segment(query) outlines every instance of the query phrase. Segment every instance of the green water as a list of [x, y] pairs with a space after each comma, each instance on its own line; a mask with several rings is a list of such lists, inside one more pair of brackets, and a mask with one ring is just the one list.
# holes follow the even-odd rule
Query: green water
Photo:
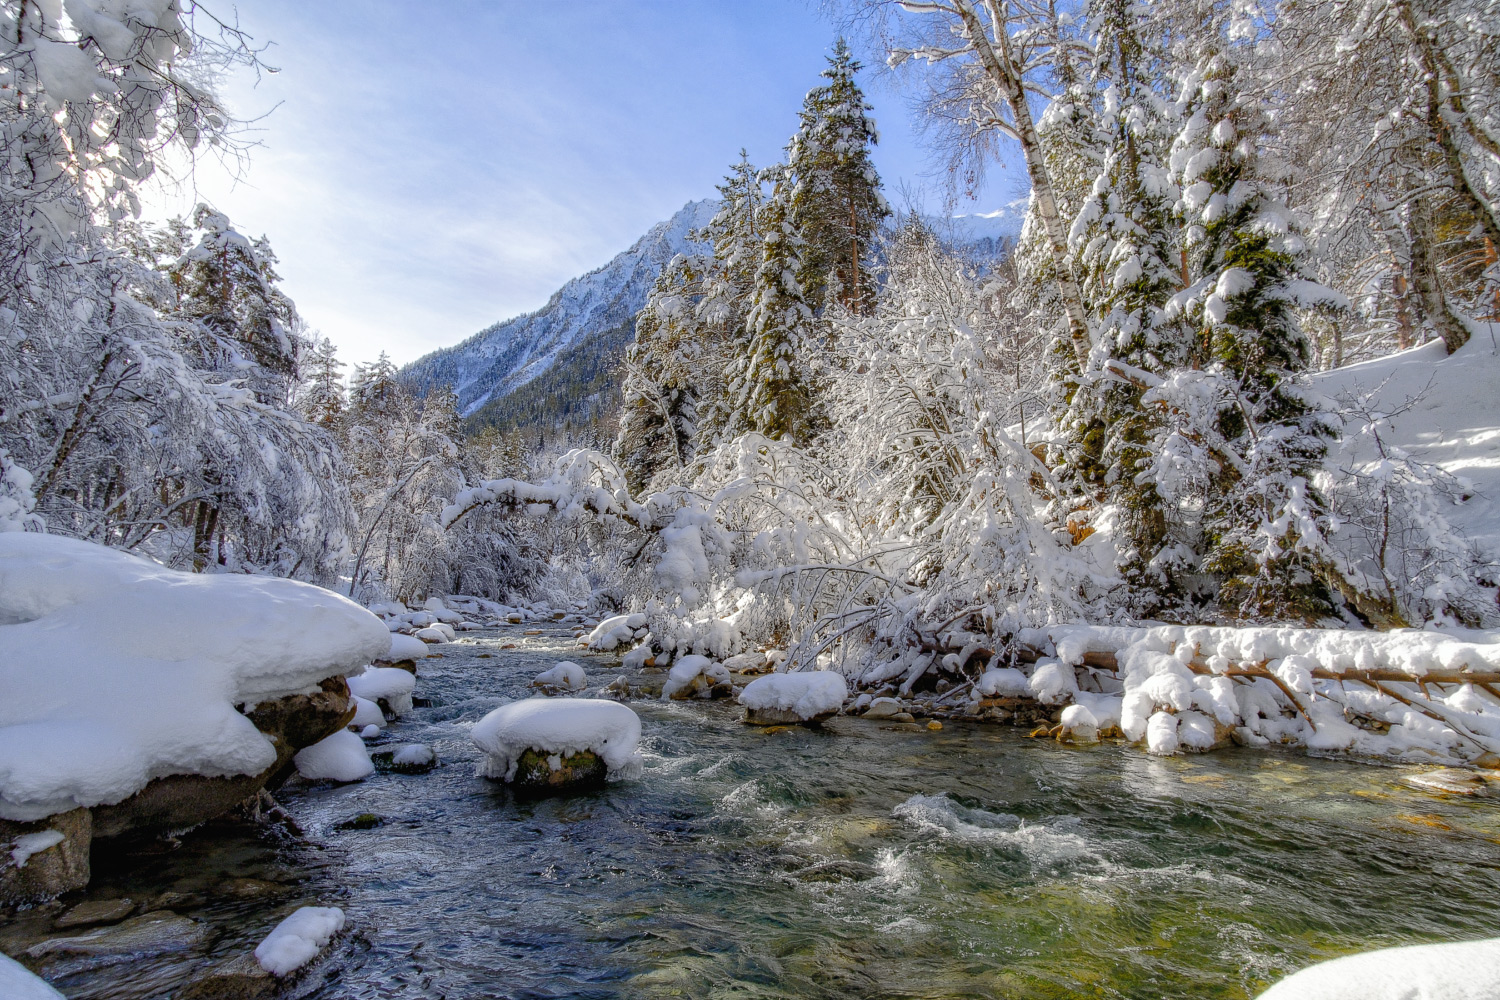
[[[1402, 771], [1258, 750], [1156, 760], [1129, 746], [1069, 748], [1004, 727], [950, 722], [939, 732], [905, 732], [840, 717], [821, 730], [745, 728], [731, 705], [638, 703], [647, 765], [643, 778], [582, 797], [525, 802], [475, 775], [467, 729], [505, 696], [522, 696], [533, 674], [565, 655], [584, 662], [596, 684], [619, 672], [548, 637], [531, 638], [529, 650], [499, 651], [500, 634], [482, 632], [423, 665], [417, 693], [433, 702], [391, 728], [380, 742], [432, 744], [443, 765], [425, 776], [378, 775], [357, 786], [287, 788], [280, 797], [311, 838], [307, 845], [280, 845], [239, 831], [208, 831], [167, 855], [120, 860], [90, 892], [196, 889], [208, 897], [193, 913], [222, 929], [213, 954], [241, 953], [298, 903], [340, 904], [356, 929], [312, 991], [317, 998], [744, 997], [1017, 997], [1246, 998], [1284, 974], [1324, 957], [1393, 944], [1500, 935], [1500, 802], [1438, 799], [1401, 786]], [[251, 905], [222, 896], [214, 881], [249, 871], [278, 882], [281, 894]], [[80, 977], [71, 995], [122, 998], [141, 994]], [[339, 828], [362, 812], [384, 818], [374, 830]]]

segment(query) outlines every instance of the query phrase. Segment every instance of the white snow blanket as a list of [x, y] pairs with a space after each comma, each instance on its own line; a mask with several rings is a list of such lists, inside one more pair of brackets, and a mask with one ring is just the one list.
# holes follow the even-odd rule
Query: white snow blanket
[[254, 954], [261, 967], [276, 976], [281, 977], [288, 975], [310, 962], [345, 925], [345, 914], [340, 908], [304, 906], [300, 908], [280, 922], [256, 948]]
[[1399, 947], [1348, 956], [1315, 965], [1285, 978], [1260, 995], [1260, 1000], [1500, 1000], [1500, 938], [1469, 942]]
[[[1438, 340], [1393, 355], [1314, 375], [1313, 389], [1333, 399], [1368, 396], [1381, 412], [1394, 414], [1384, 421], [1382, 436], [1388, 446], [1395, 445], [1415, 459], [1435, 465], [1473, 486], [1472, 499], [1447, 511], [1445, 516], [1460, 530], [1492, 553], [1500, 553], [1500, 391], [1500, 353], [1488, 334], [1478, 330], [1468, 343], [1450, 356]], [[1374, 441], [1368, 435], [1354, 436], [1349, 427], [1329, 458], [1330, 467], [1379, 461]]]
[[529, 749], [566, 756], [581, 751], [591, 751], [604, 759], [610, 780], [639, 777], [644, 763], [638, 749], [641, 728], [636, 712], [618, 702], [596, 699], [557, 700], [539, 697], [514, 702], [491, 711], [471, 729], [471, 740], [489, 756], [479, 764], [480, 776], [513, 780], [520, 755]]
[[413, 709], [412, 696], [416, 680], [413, 674], [398, 667], [368, 667], [361, 673], [351, 675], [346, 679], [351, 691], [358, 698], [374, 702], [384, 700], [394, 715], [401, 717]]
[[0, 818], [33, 820], [77, 807], [119, 802], [158, 777], [175, 774], [222, 776], [258, 773], [275, 762], [275, 748], [236, 707], [314, 690], [324, 678], [353, 671], [390, 650], [389, 633], [379, 618], [349, 600], [312, 585], [280, 579], [176, 572], [135, 556], [82, 541], [34, 533], [0, 532], [0, 745]]
[[573, 661], [560, 661], [551, 668], [537, 675], [532, 682], [535, 686], [549, 687], [569, 691], [581, 691], [587, 687], [587, 678], [583, 667]]
[[756, 678], [745, 687], [738, 699], [741, 705], [750, 709], [777, 709], [793, 712], [804, 721], [839, 710], [847, 696], [847, 683], [842, 675], [829, 671], [804, 671], [793, 673], [771, 674]]
[[36, 976], [23, 966], [4, 954], [0, 954], [0, 996], [8, 1000], [65, 1000], [64, 996], [43, 980]]

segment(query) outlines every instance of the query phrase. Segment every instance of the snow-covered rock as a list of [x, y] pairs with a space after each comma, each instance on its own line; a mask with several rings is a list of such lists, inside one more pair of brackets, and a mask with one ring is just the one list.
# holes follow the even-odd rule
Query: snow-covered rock
[[455, 641], [456, 634], [449, 628], [440, 622], [415, 630], [414, 636], [425, 643], [436, 644]]
[[536, 676], [531, 684], [546, 691], [569, 692], [583, 691], [587, 686], [587, 678], [583, 667], [572, 661], [563, 660]]
[[754, 723], [799, 722], [817, 722], [838, 713], [847, 695], [847, 682], [842, 675], [829, 671], [805, 671], [793, 673], [771, 674], [756, 678], [745, 687], [737, 700], [747, 709], [747, 721]]
[[355, 696], [356, 712], [349, 725], [354, 729], [362, 733], [371, 726], [377, 730], [384, 728], [386, 721], [383, 713], [378, 704], [373, 701]]
[[1306, 968], [1278, 982], [1259, 996], [1259, 1000], [1495, 1000], [1500, 997], [1500, 937], [1477, 941], [1396, 947], [1342, 957]]
[[349, 676], [347, 680], [350, 690], [356, 697], [377, 703], [389, 710], [392, 715], [399, 717], [410, 712], [413, 706], [412, 697], [416, 679], [410, 672], [396, 667], [367, 667], [363, 672]]
[[636, 712], [618, 702], [598, 699], [566, 699], [531, 698], [502, 706], [489, 713], [471, 729], [471, 739], [488, 757], [479, 766], [479, 775], [510, 781], [516, 777], [517, 765], [524, 751], [534, 750], [562, 757], [585, 751], [601, 757], [611, 780], [638, 777], [644, 764], [638, 749], [641, 727]]
[[304, 906], [283, 919], [254, 950], [255, 957], [262, 968], [278, 977], [287, 976], [312, 961], [345, 926], [345, 915], [341, 908]]
[[397, 633], [391, 633], [390, 652], [383, 658], [390, 662], [395, 662], [420, 659], [428, 656], [427, 644], [416, 637]]
[[691, 654], [680, 658], [672, 666], [662, 690], [662, 699], [681, 700], [691, 698], [708, 698], [728, 695], [732, 690], [729, 671], [723, 664], [715, 663], [706, 656]]
[[603, 651], [610, 651], [633, 638], [636, 631], [645, 627], [648, 617], [640, 612], [635, 614], [612, 616], [601, 621], [588, 636], [586, 642], [588, 648]]
[[298, 752], [294, 758], [298, 773], [304, 778], [311, 780], [329, 780], [346, 783], [361, 780], [373, 773], [374, 768], [360, 735], [342, 729], [319, 742]]
[[83, 806], [120, 802], [160, 776], [179, 774], [220, 776], [260, 774], [278, 761], [276, 747], [237, 707], [297, 695], [388, 652], [390, 635], [379, 619], [353, 602], [318, 587], [279, 578], [181, 573], [116, 550], [54, 535], [0, 532], [0, 723], [0, 817], [25, 821]]

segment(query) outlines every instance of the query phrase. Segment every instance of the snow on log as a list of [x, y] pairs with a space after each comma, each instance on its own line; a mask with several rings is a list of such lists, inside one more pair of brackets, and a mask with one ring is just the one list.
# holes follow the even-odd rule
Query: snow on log
[[132, 555], [87, 542], [36, 533], [0, 533], [0, 691], [0, 818], [30, 821], [73, 808], [120, 802], [155, 778], [176, 774], [223, 776], [259, 773], [276, 761], [275, 748], [236, 707], [302, 693], [327, 678], [348, 673], [389, 652], [391, 636], [379, 618], [349, 600], [312, 585], [282, 579], [177, 572]]
[[639, 718], [631, 708], [617, 702], [599, 699], [556, 700], [538, 697], [518, 701], [493, 710], [471, 729], [471, 739], [488, 757], [479, 764], [479, 776], [513, 780], [521, 754], [530, 749], [564, 757], [585, 751], [599, 755], [607, 767], [610, 781], [639, 776], [643, 763], [638, 747], [641, 730]]

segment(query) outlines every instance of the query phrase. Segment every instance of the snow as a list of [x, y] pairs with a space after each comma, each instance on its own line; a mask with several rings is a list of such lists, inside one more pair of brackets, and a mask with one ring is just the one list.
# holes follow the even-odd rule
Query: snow
[[254, 950], [255, 957], [262, 968], [278, 977], [286, 976], [310, 962], [345, 925], [345, 913], [338, 907], [303, 906], [283, 919]]
[[427, 644], [414, 636], [410, 636], [398, 633], [391, 633], [390, 650], [385, 659], [392, 662], [419, 659], [428, 657]]
[[416, 638], [426, 643], [436, 644], [454, 641], [455, 636], [451, 628], [440, 622], [426, 627], [418, 629], [414, 634]]
[[304, 778], [311, 780], [329, 780], [346, 783], [360, 780], [373, 773], [374, 768], [360, 735], [346, 729], [335, 733], [321, 741], [298, 752], [294, 758], [297, 771]]
[[422, 744], [407, 744], [395, 749], [392, 755], [393, 764], [401, 766], [425, 766], [431, 764], [435, 761], [435, 755], [431, 748]]
[[[1434, 464], [1472, 485], [1475, 496], [1445, 513], [1451, 523], [1491, 554], [1500, 553], [1500, 392], [1500, 352], [1487, 334], [1477, 332], [1464, 346], [1449, 356], [1440, 340], [1382, 358], [1318, 374], [1313, 379], [1313, 390], [1327, 397], [1372, 395], [1377, 409], [1390, 413], [1401, 409], [1409, 400], [1418, 399], [1410, 409], [1388, 418], [1384, 438], [1419, 461]], [[1342, 441], [1342, 450], [1329, 456], [1328, 466], [1374, 460], [1374, 442], [1363, 436]]]
[[551, 668], [537, 675], [532, 682], [534, 686], [542, 686], [571, 691], [581, 691], [587, 687], [587, 678], [583, 667], [572, 661], [560, 661]]
[[8, 1000], [64, 1000], [63, 995], [23, 966], [5, 954], [0, 953], [0, 996]]
[[356, 712], [350, 723], [351, 726], [362, 731], [367, 728], [374, 727], [377, 731], [385, 726], [386, 722], [384, 715], [377, 703], [373, 701], [355, 696]]
[[645, 627], [647, 623], [647, 615], [639, 613], [609, 617], [603, 620], [591, 631], [586, 641], [588, 648], [603, 651], [610, 651], [633, 638], [636, 631]]
[[1260, 995], [1260, 1000], [1496, 1000], [1500, 995], [1500, 937], [1477, 941], [1397, 947], [1348, 956], [1311, 966], [1285, 978]]
[[356, 697], [374, 702], [384, 700], [393, 714], [399, 717], [412, 711], [412, 695], [416, 679], [413, 674], [398, 667], [367, 667], [363, 673], [348, 676], [347, 681], [351, 691]]
[[974, 689], [981, 697], [1015, 697], [1030, 696], [1029, 680], [1023, 672], [1014, 668], [990, 668], [982, 674]]
[[842, 675], [829, 671], [804, 671], [795, 673], [770, 674], [754, 679], [742, 691], [738, 700], [741, 705], [749, 709], [776, 709], [793, 712], [804, 720], [840, 710], [847, 695], [847, 683]]
[[60, 831], [50, 829], [43, 831], [23, 835], [12, 841], [14, 845], [9, 852], [12, 864], [17, 868], [24, 868], [32, 856], [62, 843], [65, 837]]
[[389, 651], [389, 632], [378, 618], [349, 600], [317, 587], [284, 579], [177, 572], [128, 554], [77, 540], [29, 532], [0, 532], [0, 687], [7, 695], [0, 703], [0, 817], [30, 821], [73, 808], [119, 802], [158, 777], [174, 774], [221, 776], [260, 773], [276, 761], [275, 748], [236, 707], [314, 690], [321, 680], [354, 670]]
[[705, 676], [710, 685], [730, 683], [729, 670], [722, 664], [715, 663], [706, 656], [690, 654], [678, 659], [671, 669], [662, 689], [662, 699], [669, 699], [675, 694], [690, 687], [700, 675]]
[[[1325, 750], [1423, 760], [1470, 759], [1485, 751], [1500, 751], [1500, 701], [1480, 693], [1473, 684], [1431, 682], [1437, 672], [1500, 671], [1500, 632], [1473, 630], [1399, 630], [1387, 632], [1281, 627], [1150, 626], [1146, 627], [1060, 625], [1020, 631], [1019, 641], [1043, 653], [1028, 683], [1033, 693], [1054, 703], [1084, 704], [1106, 725], [1105, 717], [1115, 712], [1126, 738], [1145, 741], [1153, 753], [1173, 753], [1180, 749], [1203, 750], [1213, 746], [1218, 725], [1237, 727], [1246, 743], [1289, 742]], [[1076, 677], [1080, 670], [1111, 682], [1119, 695], [1078, 691]], [[1345, 720], [1346, 708], [1390, 725], [1386, 733], [1358, 727]], [[1380, 691], [1348, 676], [1354, 671], [1381, 671]], [[1117, 668], [1085, 666], [1090, 653], [1113, 653]], [[1245, 669], [1264, 670], [1267, 677], [1246, 676]], [[1391, 679], [1390, 674], [1409, 676], [1406, 682]]]
[[588, 750], [604, 759], [610, 780], [638, 777], [644, 764], [638, 749], [641, 727], [635, 711], [617, 702], [598, 699], [551, 699], [538, 697], [522, 700], [494, 709], [471, 729], [471, 740], [489, 756], [479, 767], [479, 775], [512, 780], [520, 755], [529, 749], [564, 755]]

